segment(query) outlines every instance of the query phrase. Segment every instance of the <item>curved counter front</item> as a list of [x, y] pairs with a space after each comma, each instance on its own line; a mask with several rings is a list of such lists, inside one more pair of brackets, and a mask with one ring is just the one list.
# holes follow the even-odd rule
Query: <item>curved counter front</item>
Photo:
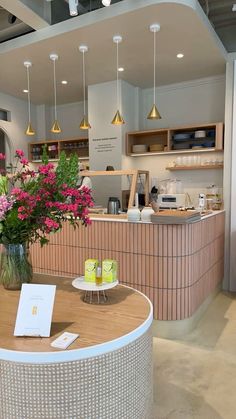
[[[24, 418], [29, 419], [73, 419], [147, 419], [151, 418], [152, 398], [152, 338], [151, 334], [152, 306], [149, 300], [142, 294], [128, 287], [120, 286], [108, 291], [108, 301], [104, 304], [98, 305], [83, 303], [81, 292], [73, 288], [70, 280], [64, 278], [40, 277], [40, 280], [33, 280], [38, 283], [57, 284], [57, 287], [50, 338], [14, 337], [13, 334], [20, 292], [1, 289], [0, 296], [0, 316], [1, 320], [0, 335], [0, 419]], [[51, 348], [50, 343], [64, 331], [81, 334], [79, 338], [66, 350]]]

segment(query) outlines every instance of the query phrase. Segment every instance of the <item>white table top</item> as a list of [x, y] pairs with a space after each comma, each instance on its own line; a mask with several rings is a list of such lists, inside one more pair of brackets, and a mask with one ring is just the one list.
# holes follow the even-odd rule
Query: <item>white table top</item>
[[112, 288], [118, 285], [119, 281], [117, 280], [111, 283], [106, 283], [104, 282], [100, 285], [96, 285], [95, 283], [87, 282], [84, 280], [84, 276], [81, 276], [73, 280], [72, 284], [75, 288], [86, 291], [104, 291]]

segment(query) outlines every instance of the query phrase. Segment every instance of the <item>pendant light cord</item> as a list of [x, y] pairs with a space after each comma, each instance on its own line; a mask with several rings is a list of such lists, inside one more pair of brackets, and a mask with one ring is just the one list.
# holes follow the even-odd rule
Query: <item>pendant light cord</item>
[[155, 98], [156, 100], [156, 31], [152, 32], [154, 33], [154, 42], [153, 40], [154, 48], [154, 74], [153, 72], [154, 76], [154, 90], [153, 94], [154, 98], [154, 103], [153, 101], [154, 105], [156, 103]]
[[29, 70], [29, 66], [25, 67], [27, 68], [27, 87], [28, 93], [27, 91], [28, 101], [28, 114], [29, 124], [31, 121], [31, 111], [30, 96], [30, 81]]
[[84, 115], [85, 117], [85, 59], [84, 57], [85, 51], [82, 52], [83, 56], [83, 101]]
[[117, 69], [116, 67], [117, 75], [117, 109], [119, 109], [119, 81], [118, 76], [119, 60], [119, 56], [118, 45], [118, 41], [117, 44], [117, 52], [116, 50], [117, 54], [116, 53], [117, 57]]
[[55, 61], [57, 60], [53, 60], [53, 69], [54, 85], [54, 112], [55, 120], [57, 120], [57, 101], [56, 84], [56, 74]]

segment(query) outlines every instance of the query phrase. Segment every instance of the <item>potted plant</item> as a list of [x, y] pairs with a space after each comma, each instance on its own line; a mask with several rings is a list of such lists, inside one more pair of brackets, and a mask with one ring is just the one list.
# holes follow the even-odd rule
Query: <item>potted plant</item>
[[[48, 243], [50, 234], [61, 230], [64, 222], [68, 222], [76, 228], [81, 224], [86, 225], [91, 224], [88, 215], [88, 210], [93, 204], [90, 190], [85, 187], [77, 188], [79, 174], [78, 155], [72, 155], [68, 161], [64, 152], [61, 153], [57, 168], [49, 162], [45, 151], [43, 155], [43, 164], [38, 167], [38, 172], [31, 170], [22, 150], [16, 150], [14, 163], [10, 167], [10, 172], [0, 176], [0, 241], [2, 245], [0, 281], [7, 289], [20, 289], [23, 282], [30, 282], [32, 277], [32, 267], [29, 256], [29, 245], [39, 240], [42, 246]], [[0, 153], [0, 159], [5, 159], [4, 155]]]

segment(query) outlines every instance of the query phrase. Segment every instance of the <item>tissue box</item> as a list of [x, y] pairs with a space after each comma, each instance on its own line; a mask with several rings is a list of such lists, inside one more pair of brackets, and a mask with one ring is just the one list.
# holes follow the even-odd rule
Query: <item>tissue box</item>
[[88, 282], [96, 282], [96, 273], [98, 264], [98, 260], [96, 259], [87, 259], [85, 262], [85, 281]]
[[102, 278], [104, 282], [108, 282], [109, 283], [113, 282], [117, 280], [117, 270], [118, 266], [117, 261], [110, 259], [104, 259], [102, 263]]

